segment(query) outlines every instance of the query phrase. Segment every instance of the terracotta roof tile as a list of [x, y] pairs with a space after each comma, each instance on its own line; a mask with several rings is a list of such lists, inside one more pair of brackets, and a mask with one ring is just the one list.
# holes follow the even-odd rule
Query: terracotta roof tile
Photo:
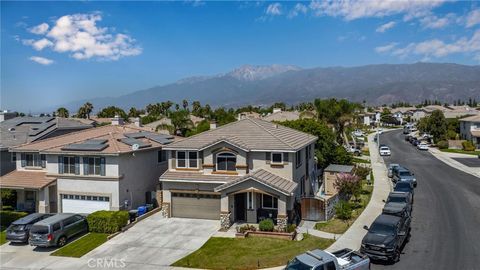
[[39, 171], [41, 172], [33, 171], [19, 171], [15, 170], [5, 175], [0, 177], [0, 188], [27, 188], [40, 189], [57, 180], [55, 178], [47, 177], [45, 172]]

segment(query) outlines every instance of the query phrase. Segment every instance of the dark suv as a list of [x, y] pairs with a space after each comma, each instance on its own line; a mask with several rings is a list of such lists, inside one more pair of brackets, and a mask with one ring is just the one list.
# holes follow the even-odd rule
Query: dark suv
[[414, 198], [414, 190], [413, 183], [409, 181], [400, 181], [395, 184], [394, 189], [395, 192], [405, 192], [410, 194], [411, 200], [413, 204]]
[[53, 214], [34, 213], [19, 219], [11, 223], [11, 225], [7, 228], [6, 233], [6, 240], [16, 243], [27, 243], [28, 241], [30, 229], [34, 223], [40, 221], [49, 217], [53, 215]]
[[400, 216], [408, 215], [411, 216], [411, 214], [413, 207], [411, 199], [410, 194], [405, 192], [391, 192], [388, 197], [387, 199], [382, 213], [384, 214]]
[[369, 228], [365, 225], [364, 228], [369, 231], [362, 240], [361, 249], [360, 251], [368, 256], [372, 260], [392, 261], [397, 262], [400, 258], [401, 250], [410, 234], [410, 217], [401, 217], [383, 214], [378, 216]]

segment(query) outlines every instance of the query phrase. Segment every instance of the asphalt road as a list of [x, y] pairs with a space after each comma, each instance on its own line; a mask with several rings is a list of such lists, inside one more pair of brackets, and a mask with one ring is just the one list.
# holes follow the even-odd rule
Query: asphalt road
[[380, 143], [388, 145], [392, 151], [391, 157], [384, 158], [386, 163], [398, 163], [412, 170], [417, 178], [418, 186], [415, 191], [411, 238], [404, 248], [399, 262], [392, 265], [372, 265], [372, 269], [458, 269], [467, 270], [480, 269], [480, 179], [451, 167], [438, 160], [426, 151], [419, 151], [409, 143], [404, 141], [404, 136], [401, 131], [394, 131], [381, 134]]
[[467, 166], [472, 167], [480, 167], [480, 159], [478, 158], [452, 158], [455, 160]]

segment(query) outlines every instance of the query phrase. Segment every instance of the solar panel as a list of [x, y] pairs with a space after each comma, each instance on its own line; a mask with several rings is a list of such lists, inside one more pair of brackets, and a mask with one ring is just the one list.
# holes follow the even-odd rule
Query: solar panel
[[65, 146], [61, 148], [62, 150], [81, 151], [100, 151], [108, 147], [108, 144], [95, 144], [89, 143], [91, 144], [85, 143], [79, 143], [77, 144], [72, 144]]
[[149, 139], [161, 144], [169, 144], [173, 142], [173, 136], [169, 136], [155, 135], [156, 136], [152, 136], [146, 137]]
[[140, 140], [134, 139], [136, 138], [122, 138], [124, 139], [120, 139], [120, 141], [126, 144], [131, 146], [135, 144], [138, 144], [139, 146], [139, 148], [143, 148], [151, 146], [151, 144], [144, 142]]
[[81, 144], [104, 144], [109, 140], [105, 139], [89, 139], [85, 141]]
[[135, 139], [146, 138], [162, 144], [168, 144], [172, 142], [174, 137], [172, 135], [160, 134], [152, 132], [142, 131], [143, 132], [127, 133], [123, 135], [127, 137], [127, 138], [131, 138]]

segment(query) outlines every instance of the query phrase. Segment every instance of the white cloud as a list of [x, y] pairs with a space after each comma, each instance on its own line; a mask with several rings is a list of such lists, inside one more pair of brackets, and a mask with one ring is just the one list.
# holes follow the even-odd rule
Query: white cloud
[[423, 28], [434, 29], [440, 29], [450, 25], [453, 23], [455, 23], [457, 19], [455, 14], [451, 13], [450, 13], [442, 17], [438, 17], [432, 14], [430, 14], [424, 17], [419, 20]]
[[34, 56], [30, 57], [29, 59], [39, 64], [44, 65], [50, 65], [54, 63], [54, 61], [50, 59], [42, 57]]
[[397, 45], [399, 43], [393, 42], [386, 45], [377, 47], [376, 46], [375, 51], [378, 53], [384, 53], [392, 51]]
[[471, 27], [475, 25], [480, 24], [480, 9], [476, 9], [478, 10], [474, 10], [469, 13], [466, 18], [466, 25], [467, 27]]
[[49, 25], [46, 23], [42, 23], [42, 24], [35, 26], [29, 29], [30, 32], [34, 34], [40, 35], [45, 34], [48, 30], [49, 29]]
[[362, 18], [373, 17], [383, 17], [398, 14], [405, 14], [405, 19], [415, 18], [436, 7], [443, 4], [444, 0], [434, 1], [400, 0], [372, 0], [368, 1], [360, 0], [349, 0], [339, 1], [329, 0], [323, 1], [313, 0], [309, 6], [317, 16], [325, 16], [341, 17], [348, 21]]
[[[120, 33], [116, 34], [110, 29], [104, 27], [100, 27], [96, 24], [103, 19], [99, 12], [87, 14], [75, 14], [62, 16], [54, 23], [49, 31], [44, 31], [44, 38], [37, 40], [23, 40], [23, 44], [32, 46], [35, 50], [41, 50], [47, 47], [51, 47], [53, 51], [61, 53], [69, 53], [71, 57], [81, 60], [84, 59], [117, 60], [122, 57], [138, 55], [142, 52], [142, 48], [135, 44], [135, 40], [128, 35]], [[41, 32], [41, 30], [48, 29], [48, 24], [46, 28], [39, 25], [33, 28], [38, 28], [37, 34]]]
[[282, 8], [281, 4], [277, 2], [278, 3], [275, 3], [269, 4], [266, 10], [266, 15], [277, 16], [282, 14], [282, 12], [281, 8]]
[[386, 23], [380, 26], [376, 29], [376, 32], [383, 33], [392, 28], [396, 25], [396, 22], [392, 21], [387, 23]]
[[418, 43], [411, 43], [404, 47], [392, 50], [393, 48], [386, 51], [390, 51], [392, 55], [397, 56], [401, 58], [405, 58], [411, 56], [419, 56], [424, 58], [422, 59], [440, 58], [448, 56], [452, 54], [456, 54], [460, 53], [472, 55], [476, 60], [480, 59], [480, 30], [477, 30], [470, 38], [466, 37], [463, 37], [453, 42], [449, 43], [443, 41], [438, 39], [434, 39], [428, 40]]
[[288, 13], [287, 17], [289, 18], [293, 18], [299, 15], [300, 14], [306, 14], [308, 11], [308, 7], [301, 3], [297, 3], [292, 10]]

